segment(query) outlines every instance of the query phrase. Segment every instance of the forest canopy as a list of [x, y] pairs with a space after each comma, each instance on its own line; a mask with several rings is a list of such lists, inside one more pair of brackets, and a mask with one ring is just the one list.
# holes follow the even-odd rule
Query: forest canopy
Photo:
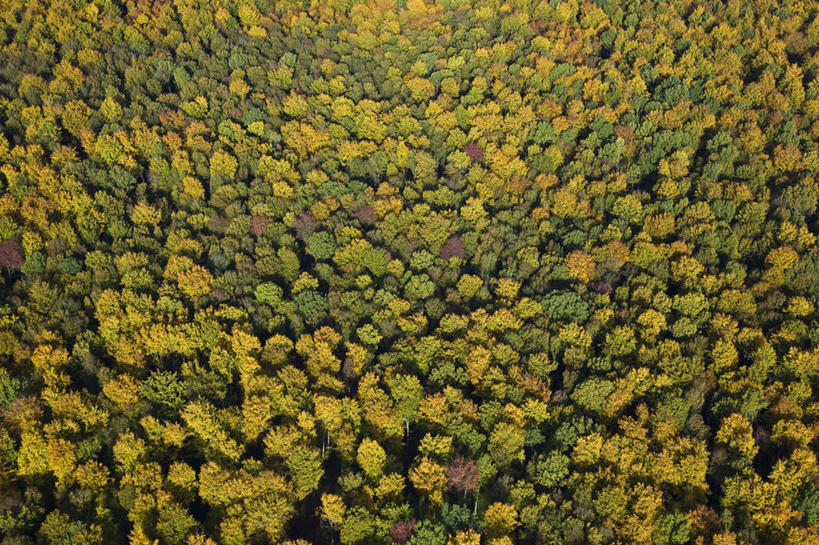
[[518, 545], [817, 545], [819, 536], [819, 3], [811, 1], [616, 0], [10, 0], [0, 3], [0, 545]]

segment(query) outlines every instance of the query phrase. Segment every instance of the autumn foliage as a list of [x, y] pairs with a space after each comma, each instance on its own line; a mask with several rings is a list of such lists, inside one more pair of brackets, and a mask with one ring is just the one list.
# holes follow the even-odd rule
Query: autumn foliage
[[0, 545], [816, 545], [819, 536], [819, 1], [414, 0], [0, 1]]

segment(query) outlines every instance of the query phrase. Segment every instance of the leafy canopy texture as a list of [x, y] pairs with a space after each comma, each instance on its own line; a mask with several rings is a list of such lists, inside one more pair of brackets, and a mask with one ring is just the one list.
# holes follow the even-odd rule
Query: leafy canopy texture
[[0, 545], [817, 545], [819, 539], [819, 2], [807, 0], [178, 0], [0, 0]]

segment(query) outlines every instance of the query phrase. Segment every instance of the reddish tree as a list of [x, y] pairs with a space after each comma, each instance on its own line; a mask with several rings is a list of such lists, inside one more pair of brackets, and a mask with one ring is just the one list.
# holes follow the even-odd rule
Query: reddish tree
[[609, 283], [605, 282], [597, 282], [591, 284], [591, 288], [597, 293], [602, 294], [608, 294], [612, 292], [612, 287]]
[[753, 435], [754, 439], [757, 444], [762, 444], [767, 442], [770, 440], [771, 430], [765, 427], [766, 426], [759, 426], [755, 427]]
[[457, 456], [447, 470], [448, 484], [449, 488], [466, 494], [476, 489], [478, 485], [479, 474], [477, 465], [473, 460], [465, 458], [461, 456]]
[[464, 146], [462, 151], [469, 157], [472, 163], [476, 163], [482, 161], [485, 151], [481, 146], [474, 142], [471, 142]]
[[0, 267], [18, 269], [22, 267], [24, 263], [23, 252], [21, 245], [18, 242], [11, 240], [0, 243]]
[[552, 403], [558, 405], [562, 405], [568, 402], [569, 400], [568, 394], [564, 390], [560, 389], [553, 392], [551, 399]]
[[390, 530], [390, 536], [393, 542], [403, 545], [405, 543], [410, 539], [416, 525], [416, 519], [405, 521], [398, 521], [394, 523]]
[[227, 229], [230, 224], [230, 220], [225, 217], [220, 215], [216, 215], [208, 222], [207, 226], [210, 231], [217, 233], [224, 233]]
[[214, 300], [219, 301], [226, 301], [229, 297], [226, 291], [220, 288], [216, 288], [211, 291], [210, 295]]
[[251, 221], [250, 232], [255, 236], [259, 236], [265, 232], [268, 225], [273, 222], [272, 218], [267, 217], [263, 216], [254, 216]]
[[320, 223], [311, 216], [308, 212], [304, 212], [294, 219], [294, 228], [298, 237], [305, 241], [313, 233]]
[[463, 241], [458, 236], [452, 236], [441, 248], [439, 254], [442, 259], [447, 260], [452, 257], [464, 258], [465, 254], [465, 246]]
[[355, 211], [354, 216], [363, 224], [374, 224], [378, 218], [372, 206], [368, 205]]
[[225, 111], [226, 114], [236, 121], [240, 121], [242, 118], [242, 114], [243, 116], [241, 109], [238, 108], [234, 106], [234, 107], [227, 108]]
[[248, 261], [237, 261], [236, 266], [236, 270], [240, 272], [246, 272], [250, 274], [256, 274], [256, 267], [252, 262]]

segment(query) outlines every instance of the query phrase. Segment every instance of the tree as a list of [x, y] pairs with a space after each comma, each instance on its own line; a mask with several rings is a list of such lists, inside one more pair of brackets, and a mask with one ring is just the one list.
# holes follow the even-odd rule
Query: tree
[[417, 418], [417, 412], [423, 397], [423, 388], [418, 378], [412, 375], [396, 375], [389, 383], [391, 395], [395, 402], [395, 406], [399, 413], [400, 418], [404, 421], [406, 436], [409, 436], [409, 429], [410, 423], [415, 422]]
[[447, 241], [440, 249], [439, 254], [441, 258], [448, 261], [449, 259], [454, 257], [462, 259], [465, 257], [465, 245], [463, 241], [460, 237], [450, 237]]
[[332, 235], [325, 231], [321, 231], [314, 233], [309, 237], [306, 252], [318, 260], [327, 260], [333, 257], [335, 250], [335, 242]]
[[584, 323], [590, 314], [588, 304], [575, 292], [564, 291], [562, 292], [553, 292], [546, 296], [542, 301], [544, 313], [549, 319], [556, 321], [572, 321], [578, 323]]
[[365, 325], [357, 329], [356, 332], [360, 340], [364, 345], [371, 346], [377, 346], [383, 337], [379, 334], [377, 329], [371, 324], [365, 324]]
[[591, 280], [594, 274], [595, 266], [593, 258], [584, 252], [580, 251], [572, 251], [566, 259], [567, 268], [568, 266], [570, 276], [574, 279], [585, 284]]
[[387, 461], [386, 453], [378, 443], [369, 439], [364, 439], [361, 443], [358, 448], [357, 462], [369, 479], [373, 481], [378, 481], [383, 474], [384, 467]]
[[11, 269], [19, 269], [24, 265], [23, 251], [22, 246], [17, 242], [12, 240], [8, 240], [0, 243], [0, 267], [3, 267]]
[[411, 545], [446, 545], [446, 530], [441, 524], [428, 520], [424, 520], [415, 526], [413, 530], [412, 535], [408, 543]]
[[[552, 451], [548, 456], [538, 457], [537, 461], [534, 465], [534, 470], [533, 479], [536, 484], [547, 488], [551, 488], [562, 485], [569, 475], [570, 459], [565, 455], [556, 451]], [[583, 452], [583, 448], [587, 446], [585, 442], [578, 441], [577, 449], [579, 449], [578, 453]]]
[[343, 522], [346, 511], [346, 507], [341, 497], [334, 494], [322, 494], [321, 500], [323, 513], [332, 526], [340, 525]]
[[213, 407], [210, 403], [202, 401], [195, 401], [187, 404], [182, 411], [182, 418], [190, 432], [202, 441], [206, 449], [210, 450], [230, 460], [237, 461], [241, 455], [243, 448], [220, 427]]
[[439, 505], [443, 500], [443, 491], [447, 481], [446, 472], [444, 467], [427, 457], [423, 457], [410, 473], [410, 478], [415, 488], [421, 492], [427, 497], [433, 505]]
[[497, 502], [490, 505], [484, 514], [485, 528], [486, 534], [491, 537], [499, 537], [511, 533], [519, 524], [517, 519], [518, 513], [513, 505]]
[[372, 515], [365, 509], [361, 507], [354, 507], [349, 510], [340, 530], [340, 540], [343, 545], [352, 545], [366, 543], [373, 538], [376, 531], [376, 521]]
[[185, 539], [197, 524], [196, 520], [191, 516], [185, 508], [174, 502], [164, 505], [158, 511], [158, 520], [156, 524], [157, 534], [159, 535], [161, 543], [169, 545], [180, 545], [185, 542]]
[[489, 438], [489, 450], [495, 463], [501, 467], [506, 467], [517, 461], [521, 461], [525, 458], [523, 449], [525, 440], [525, 433], [521, 428], [511, 423], [505, 422], [500, 422], [494, 428]]
[[461, 297], [467, 300], [474, 296], [482, 286], [483, 282], [480, 278], [470, 275], [464, 275], [458, 282], [457, 287]]
[[210, 292], [211, 286], [213, 281], [213, 277], [210, 272], [198, 265], [194, 265], [188, 270], [181, 272], [177, 275], [177, 281], [180, 291], [189, 298], [194, 300], [201, 296], [205, 295]]
[[283, 293], [282, 289], [277, 285], [270, 282], [266, 282], [258, 285], [254, 291], [254, 295], [258, 301], [271, 307], [277, 308], [282, 299]]
[[758, 450], [753, 438], [753, 432], [752, 427], [745, 417], [735, 413], [725, 418], [722, 422], [716, 436], [717, 441], [729, 447], [734, 455], [738, 457], [738, 461], [742, 466], [747, 467], [751, 462]]
[[476, 142], [471, 142], [463, 147], [462, 151], [468, 156], [472, 163], [480, 163], [484, 156], [485, 150], [478, 145]]
[[394, 523], [390, 529], [390, 537], [393, 542], [402, 545], [408, 542], [413, 534], [417, 522], [414, 518], [410, 520], [400, 520]]
[[474, 461], [457, 455], [447, 469], [447, 480], [449, 488], [459, 492], [463, 492], [464, 498], [470, 492], [476, 489], [478, 485], [478, 468]]

